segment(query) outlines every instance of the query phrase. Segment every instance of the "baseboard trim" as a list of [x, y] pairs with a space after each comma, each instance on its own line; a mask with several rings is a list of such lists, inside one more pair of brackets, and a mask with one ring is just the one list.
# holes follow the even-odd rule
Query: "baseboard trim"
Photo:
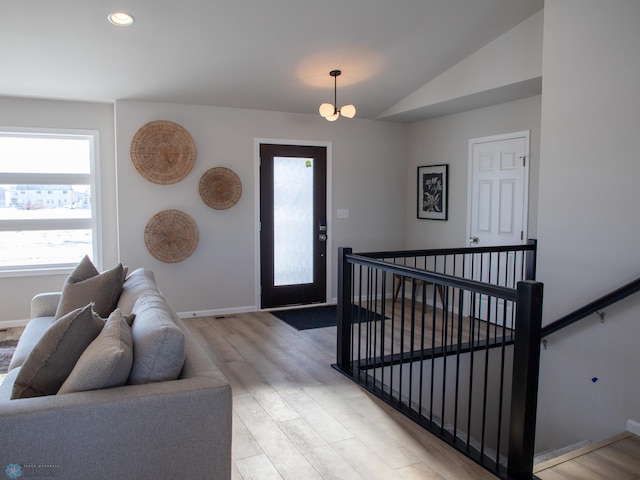
[[29, 320], [27, 319], [24, 319], [20, 320], [12, 320], [0, 321], [0, 330], [5, 330], [9, 328], [23, 327], [26, 326]]
[[630, 436], [630, 432], [624, 432], [618, 435], [605, 439], [601, 441], [592, 443], [586, 446], [539, 464], [534, 467], [534, 474], [574, 459], [609, 445]]
[[640, 436], [640, 422], [638, 422], [634, 420], [629, 419], [627, 422], [627, 426], [626, 427], [627, 431], [635, 435]]
[[239, 307], [222, 309], [202, 310], [198, 311], [178, 312], [178, 316], [182, 319], [188, 319], [193, 318], [213, 316], [213, 317], [230, 315], [234, 314], [254, 312], [259, 310], [254, 306], [246, 306], [244, 307]]

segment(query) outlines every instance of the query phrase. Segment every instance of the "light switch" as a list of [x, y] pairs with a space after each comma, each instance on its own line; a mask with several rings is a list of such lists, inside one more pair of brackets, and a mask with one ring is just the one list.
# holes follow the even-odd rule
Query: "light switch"
[[349, 209], [337, 209], [337, 218], [341, 218], [345, 219], [349, 218]]

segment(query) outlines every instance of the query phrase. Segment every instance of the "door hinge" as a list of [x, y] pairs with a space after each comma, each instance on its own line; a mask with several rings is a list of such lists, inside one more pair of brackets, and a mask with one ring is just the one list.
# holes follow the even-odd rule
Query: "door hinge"
[[521, 233], [520, 237], [521, 241], [524, 240], [524, 233], [522, 230]]

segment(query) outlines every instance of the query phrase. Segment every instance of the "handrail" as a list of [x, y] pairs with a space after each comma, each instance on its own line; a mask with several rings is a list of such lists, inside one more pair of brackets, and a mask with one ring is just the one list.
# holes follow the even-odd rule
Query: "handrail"
[[640, 278], [631, 282], [588, 304], [561, 318], [543, 327], [541, 333], [541, 338], [548, 336], [604, 308], [620, 301], [630, 295], [640, 291]]
[[510, 301], [515, 301], [517, 297], [517, 291], [513, 288], [504, 287], [451, 275], [421, 270], [415, 268], [392, 264], [387, 262], [370, 257], [370, 254], [365, 255], [361, 254], [345, 254], [345, 261], [352, 264], [357, 262], [360, 265], [374, 267], [380, 270], [414, 279], [467, 290], [471, 292], [500, 297]]
[[[505, 246], [486, 246], [482, 247], [470, 247], [448, 248], [426, 249], [395, 251], [385, 251], [361, 253], [358, 255], [373, 258], [384, 258], [393, 257], [397, 258], [427, 255], [432, 256], [460, 254], [486, 253], [497, 252], [501, 252], [505, 250]], [[506, 247], [511, 251], [535, 251], [537, 247], [537, 240], [531, 238], [526, 244], [510, 245]]]

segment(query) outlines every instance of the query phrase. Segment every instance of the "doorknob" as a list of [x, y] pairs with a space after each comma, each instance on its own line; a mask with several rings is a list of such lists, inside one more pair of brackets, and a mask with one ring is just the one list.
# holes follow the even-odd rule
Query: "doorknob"
[[327, 235], [325, 234], [319, 234], [319, 241], [325, 242], [327, 239]]
[[477, 237], [470, 237], [469, 240], [470, 244], [478, 244], [479, 242], [479, 238]]

